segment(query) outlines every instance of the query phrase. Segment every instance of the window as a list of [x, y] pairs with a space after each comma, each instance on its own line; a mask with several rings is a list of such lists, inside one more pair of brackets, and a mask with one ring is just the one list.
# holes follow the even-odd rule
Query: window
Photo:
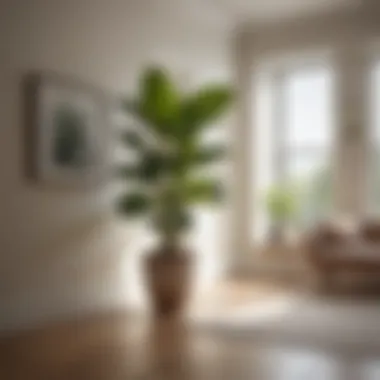
[[253, 155], [252, 160], [254, 164], [252, 177], [255, 197], [253, 205], [254, 211], [252, 223], [254, 241], [261, 240], [266, 234], [271, 221], [265, 206], [265, 197], [271, 187], [276, 186], [293, 190], [297, 211], [294, 216], [293, 225], [303, 225], [314, 222], [328, 213], [331, 208], [332, 198], [332, 189], [330, 155], [333, 139], [332, 103], [333, 85], [331, 70], [325, 67], [305, 67], [297, 70], [281, 71], [273, 71], [260, 75], [256, 86], [257, 112], [255, 120], [256, 127], [253, 136]]
[[371, 125], [369, 137], [370, 137], [369, 142], [371, 145], [370, 154], [369, 185], [369, 207], [372, 212], [379, 214], [380, 210], [380, 169], [379, 165], [380, 159], [380, 111], [379, 107], [380, 101], [380, 62], [377, 62], [374, 66], [370, 75], [370, 88], [371, 92], [370, 101], [370, 115]]

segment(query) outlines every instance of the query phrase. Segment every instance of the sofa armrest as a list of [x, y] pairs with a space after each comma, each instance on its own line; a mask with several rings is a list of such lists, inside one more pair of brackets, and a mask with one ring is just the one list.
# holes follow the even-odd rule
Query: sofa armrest
[[347, 233], [337, 226], [330, 224], [324, 224], [315, 228], [309, 235], [306, 240], [306, 249], [308, 258], [311, 262], [316, 264], [324, 262], [332, 252], [341, 246], [346, 242], [347, 238]]

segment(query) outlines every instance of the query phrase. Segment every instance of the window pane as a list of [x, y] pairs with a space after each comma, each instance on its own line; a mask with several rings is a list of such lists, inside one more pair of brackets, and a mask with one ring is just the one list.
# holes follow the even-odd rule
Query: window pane
[[321, 218], [330, 212], [332, 204], [332, 173], [330, 163], [330, 149], [333, 142], [333, 107], [332, 100], [333, 82], [332, 71], [324, 67], [285, 72], [280, 71], [261, 76], [256, 85], [254, 130], [252, 144], [252, 159], [254, 163], [252, 175], [253, 192], [254, 196], [252, 224], [252, 237], [256, 244], [264, 241], [272, 226], [276, 224], [268, 211], [267, 202], [268, 194], [281, 194], [282, 188], [286, 192], [294, 188], [296, 213], [292, 212], [287, 222], [293, 225], [298, 223], [302, 227]]
[[326, 217], [331, 208], [332, 198], [332, 180], [331, 169], [328, 163], [328, 151], [322, 150], [318, 153], [314, 151], [309, 152], [300, 150], [299, 152], [295, 151], [290, 154], [287, 163], [287, 176], [296, 189], [298, 198], [298, 222], [307, 223], [316, 221], [324, 217]]
[[314, 152], [309, 154], [309, 153], [302, 151], [300, 152], [294, 151], [289, 154], [287, 162], [286, 161], [287, 167], [287, 179], [295, 181], [303, 180], [313, 175], [317, 169], [321, 166], [325, 155], [323, 151], [318, 154]]
[[380, 101], [380, 62], [374, 68], [371, 77], [371, 105], [372, 129], [372, 136], [375, 142], [380, 145], [380, 111], [379, 107]]
[[369, 207], [371, 211], [377, 214], [380, 212], [380, 167], [379, 163], [380, 157], [380, 144], [375, 144], [372, 149], [370, 181], [370, 203]]
[[332, 116], [332, 74], [326, 67], [311, 70], [294, 72], [285, 77], [284, 84], [285, 145], [286, 153], [284, 157], [285, 170], [287, 181], [297, 187], [299, 193], [298, 202], [299, 211], [298, 216], [300, 222], [313, 222], [325, 216], [331, 208], [332, 198], [332, 175], [329, 163], [330, 159], [330, 147], [333, 141]]
[[379, 109], [380, 101], [380, 63], [377, 63], [374, 67], [371, 73], [370, 82], [371, 86], [370, 109], [371, 120], [370, 137], [369, 135], [371, 145], [370, 164], [369, 187], [370, 193], [368, 206], [370, 211], [378, 214], [380, 210], [380, 166], [379, 162], [380, 156], [380, 107]]
[[332, 102], [332, 76], [328, 69], [321, 68], [307, 71], [299, 71], [286, 76], [284, 83], [285, 123], [285, 136], [286, 144], [292, 146], [301, 146], [307, 144], [312, 144], [325, 146], [331, 144], [331, 134], [332, 114], [331, 110]]
[[254, 131], [251, 142], [253, 149], [251, 149], [251, 159], [253, 163], [251, 175], [251, 184], [253, 199], [253, 207], [252, 222], [251, 226], [253, 239], [256, 241], [262, 241], [268, 228], [268, 220], [263, 200], [265, 193], [274, 181], [274, 152], [273, 135], [274, 107], [274, 99], [275, 83], [273, 83], [273, 78], [265, 73], [261, 73], [255, 80], [255, 94], [254, 99], [256, 100], [253, 114], [254, 116]]

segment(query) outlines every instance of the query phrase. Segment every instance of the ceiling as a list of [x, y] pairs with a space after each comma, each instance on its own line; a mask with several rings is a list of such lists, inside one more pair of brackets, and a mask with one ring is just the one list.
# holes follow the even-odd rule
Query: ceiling
[[196, 62], [210, 62], [211, 72], [221, 62], [226, 60], [229, 53], [229, 43], [233, 28], [250, 23], [259, 23], [275, 21], [281, 19], [295, 17], [348, 5], [362, 1], [380, 1], [380, 0], [131, 0], [124, 2], [126, 0], [108, 0], [112, 3], [128, 5], [128, 9], [115, 8], [115, 18], [122, 17], [123, 21], [126, 13], [133, 15], [128, 22], [130, 26], [136, 24], [136, 29], [142, 30], [140, 44], [151, 41], [153, 45], [146, 48], [155, 59], [169, 61], [175, 66], [194, 66]]
[[[63, 47], [71, 52], [75, 46], [82, 50], [83, 45], [88, 50], [94, 50], [94, 55], [103, 53], [107, 56], [124, 56], [128, 58], [128, 71], [132, 72], [141, 66], [141, 62], [154, 61], [164, 62], [185, 77], [196, 71], [197, 76], [210, 76], [219, 77], [229, 70], [232, 28], [248, 22], [253, 23], [271, 21], [326, 9], [361, 1], [376, 2], [380, 0], [67, 0], [63, 1], [53, 0], [0, 0], [0, 26], [7, 26], [18, 36], [27, 26], [32, 33], [30, 39], [35, 38], [34, 51], [38, 45], [43, 52], [46, 40], [53, 38], [57, 41], [59, 35], [62, 41], [56, 44], [57, 53], [62, 54]], [[115, 72], [125, 66], [125, 60], [112, 60]], [[8, 38], [6, 33], [1, 33], [0, 38]], [[14, 25], [14, 18], [20, 21]], [[68, 27], [68, 22], [76, 28]], [[54, 35], [46, 30], [54, 30]]]
[[[234, 17], [236, 22], [242, 21], [244, 22], [251, 21], [253, 22], [277, 19], [284, 17], [296, 17], [304, 14], [332, 9], [341, 6], [345, 6], [351, 3], [355, 2], [355, 0], [205, 0], [204, 2], [212, 3], [216, 7], [220, 8], [233, 17]], [[356, 2], [361, 1], [367, 1], [365, 0], [356, 0]]]
[[[277, 19], [301, 16], [315, 12], [324, 11], [340, 7], [344, 7], [363, 2], [372, 2], [375, 0], [164, 0], [154, 3], [154, 0], [146, 0], [150, 7], [159, 5], [159, 9], [169, 9], [171, 14], [176, 14], [181, 20], [184, 16], [187, 20], [196, 19], [199, 24], [207, 23], [210, 28], [215, 27], [237, 26], [242, 23], [253, 22], [251, 23], [279, 20]], [[174, 18], [171, 22], [177, 22]]]

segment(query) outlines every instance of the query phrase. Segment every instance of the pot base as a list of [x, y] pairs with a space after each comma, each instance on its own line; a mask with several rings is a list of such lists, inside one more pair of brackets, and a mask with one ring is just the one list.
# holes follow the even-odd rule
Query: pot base
[[181, 315], [188, 299], [190, 285], [191, 263], [190, 256], [187, 252], [179, 251], [170, 251], [161, 249], [153, 252], [149, 255], [145, 263], [147, 285], [151, 302], [153, 314], [157, 317], [168, 316], [172, 317]]

